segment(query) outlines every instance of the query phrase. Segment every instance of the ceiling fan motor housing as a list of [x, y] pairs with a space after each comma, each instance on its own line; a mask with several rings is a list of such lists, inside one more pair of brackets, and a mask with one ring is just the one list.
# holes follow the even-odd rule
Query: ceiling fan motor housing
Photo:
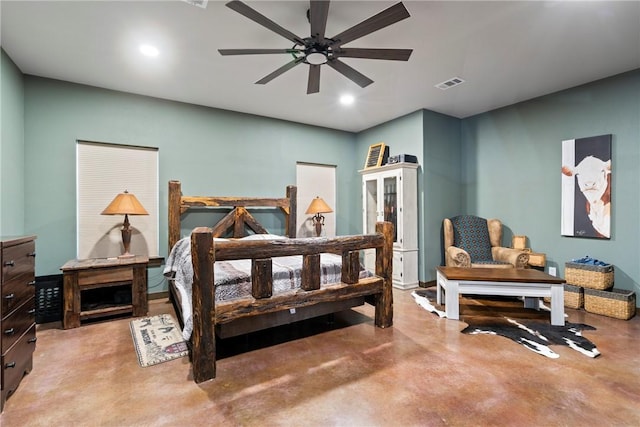
[[321, 65], [326, 63], [334, 57], [332, 48], [333, 40], [327, 39], [323, 39], [322, 42], [318, 41], [315, 36], [303, 39], [305, 43], [304, 50], [305, 58], [304, 62], [311, 65]]

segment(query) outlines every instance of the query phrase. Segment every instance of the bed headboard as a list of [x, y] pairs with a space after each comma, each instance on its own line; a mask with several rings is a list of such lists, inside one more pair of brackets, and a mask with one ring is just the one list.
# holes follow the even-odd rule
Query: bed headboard
[[262, 234], [269, 233], [251, 214], [247, 209], [251, 207], [270, 207], [279, 208], [284, 212], [286, 235], [292, 238], [296, 236], [296, 206], [297, 186], [287, 186], [285, 198], [220, 197], [198, 196], [183, 196], [180, 181], [172, 180], [169, 184], [168, 213], [169, 251], [181, 237], [181, 217], [189, 208], [233, 208], [230, 212], [214, 226], [213, 231], [214, 237], [222, 237], [229, 229], [233, 228], [233, 238], [244, 237], [246, 228], [252, 229], [254, 233]]

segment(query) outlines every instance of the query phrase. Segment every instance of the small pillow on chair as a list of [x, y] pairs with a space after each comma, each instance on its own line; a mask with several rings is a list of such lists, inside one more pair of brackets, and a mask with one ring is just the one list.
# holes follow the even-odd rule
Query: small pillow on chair
[[462, 249], [469, 253], [471, 259], [471, 263], [493, 261], [491, 250], [491, 246], [487, 223], [486, 219], [470, 215], [462, 215], [451, 218], [454, 232], [454, 246]]

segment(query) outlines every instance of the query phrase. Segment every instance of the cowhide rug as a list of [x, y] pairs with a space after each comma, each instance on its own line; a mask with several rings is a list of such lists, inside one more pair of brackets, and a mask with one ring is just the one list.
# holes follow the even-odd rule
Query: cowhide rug
[[[487, 298], [479, 297], [469, 298], [461, 297], [460, 304], [465, 313], [460, 315], [462, 320], [469, 325], [460, 332], [467, 334], [483, 334], [498, 335], [508, 338], [534, 352], [550, 358], [558, 358], [559, 354], [553, 351], [549, 345], [562, 345], [567, 346], [589, 357], [598, 357], [600, 353], [594, 344], [582, 335], [583, 330], [595, 330], [593, 326], [566, 322], [564, 326], [551, 326], [549, 319], [548, 308], [541, 304], [542, 313], [524, 308], [521, 301], [511, 298]], [[436, 287], [413, 291], [412, 294], [417, 304], [426, 310], [441, 317], [446, 317], [444, 307], [436, 304]], [[518, 314], [517, 318], [511, 314]], [[526, 310], [526, 315], [521, 314]]]

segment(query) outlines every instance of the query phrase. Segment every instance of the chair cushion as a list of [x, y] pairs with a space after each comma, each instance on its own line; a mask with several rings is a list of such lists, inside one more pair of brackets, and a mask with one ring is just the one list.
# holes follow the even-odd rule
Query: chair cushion
[[469, 254], [472, 263], [485, 262], [492, 262], [491, 245], [489, 236], [488, 227], [486, 219], [470, 215], [462, 215], [451, 218], [454, 232], [454, 246], [458, 247], [464, 250]]

